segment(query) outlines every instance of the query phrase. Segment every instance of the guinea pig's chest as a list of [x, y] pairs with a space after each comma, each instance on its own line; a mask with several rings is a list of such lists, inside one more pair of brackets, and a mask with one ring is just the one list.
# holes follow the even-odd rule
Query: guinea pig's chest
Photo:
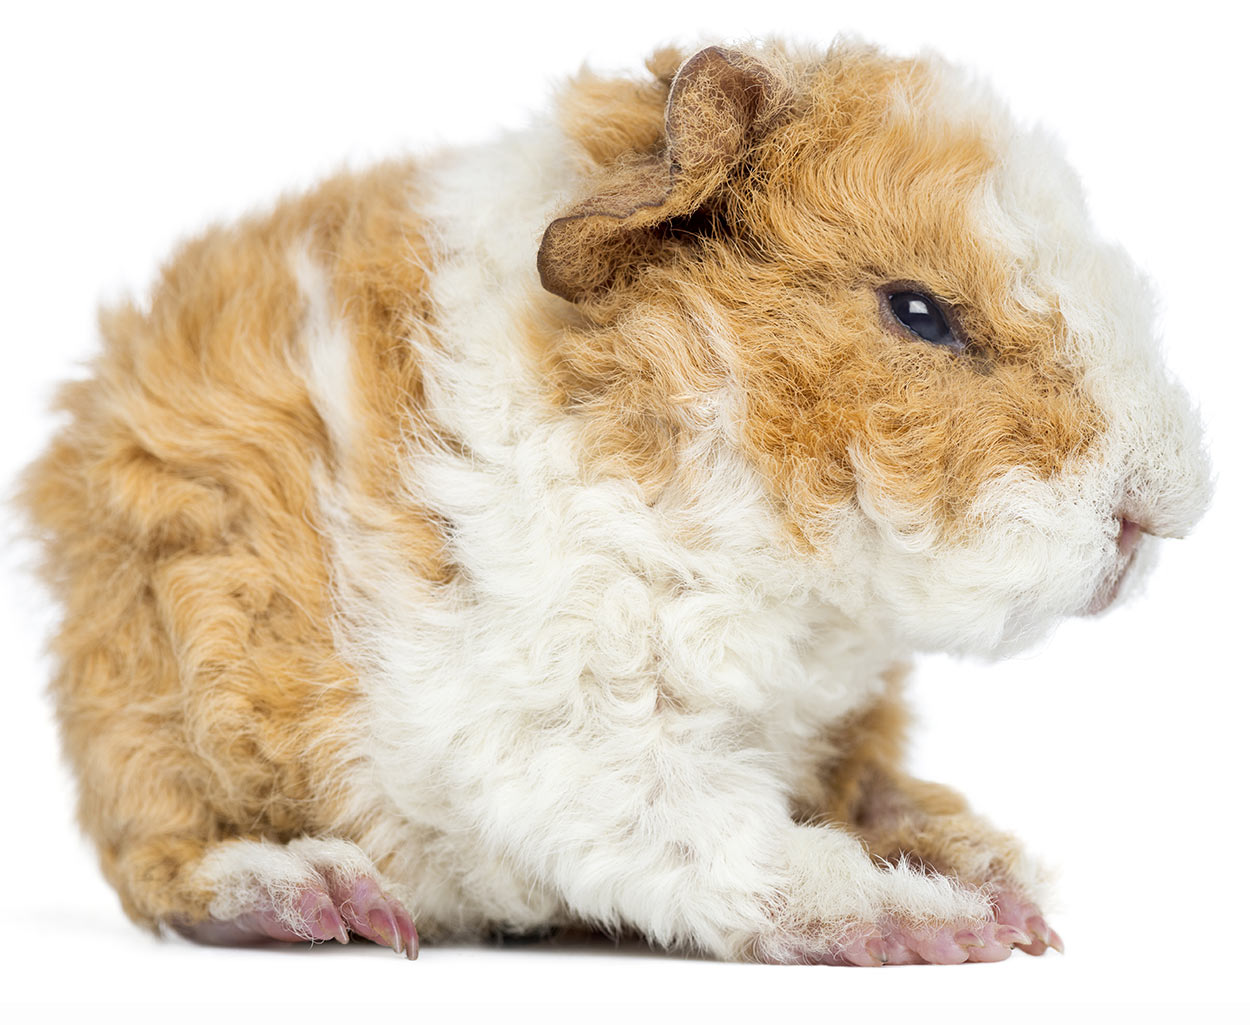
[[[768, 528], [757, 499], [747, 487], [721, 488], [722, 501], [693, 508], [656, 506], [621, 480], [586, 481], [566, 454], [575, 443], [568, 424], [535, 422], [522, 443], [412, 455], [407, 470], [414, 480], [436, 483], [427, 494], [447, 532], [446, 556], [454, 571], [438, 583], [398, 571], [404, 560], [385, 535], [344, 518], [331, 519], [341, 648], [360, 676], [370, 760], [391, 800], [412, 820], [441, 821], [465, 805], [466, 795], [503, 784], [525, 792], [552, 785], [561, 772], [574, 772], [587, 745], [603, 748], [622, 781], [660, 738], [681, 732], [714, 749], [748, 745], [769, 752], [769, 769], [786, 778], [799, 772], [813, 737], [878, 694], [888, 651], [870, 644], [793, 582], [798, 569], [760, 557], [756, 534]], [[568, 766], [532, 779], [494, 779], [498, 766], [532, 763], [566, 749]]]

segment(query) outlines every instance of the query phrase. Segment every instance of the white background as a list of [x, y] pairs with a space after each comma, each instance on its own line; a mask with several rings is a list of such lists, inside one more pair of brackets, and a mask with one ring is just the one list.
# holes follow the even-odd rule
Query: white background
[[[234, 1001], [264, 1018], [307, 1003], [319, 1017], [419, 1013], [368, 1008], [369, 1003], [479, 1002], [520, 1017], [544, 1004], [565, 1004], [579, 1018], [637, 1018], [629, 1004], [723, 1004], [733, 1018], [789, 1005], [873, 1005], [862, 1013], [992, 1015], [999, 1021], [1061, 1016], [1065, 1004], [1138, 1003], [1135, 1018], [1177, 1015], [1163, 1006], [1245, 1001], [1241, 974], [1247, 924], [1245, 588], [1247, 359], [1246, 17], [1235, 4], [837, 2], [585, 3], [292, 6], [237, 4], [7, 8], [0, 22], [0, 260], [6, 369], [0, 381], [0, 472], [7, 483], [48, 437], [50, 389], [92, 350], [96, 303], [144, 288], [172, 243], [211, 220], [235, 215], [333, 170], [404, 150], [489, 137], [499, 127], [517, 127], [584, 58], [600, 68], [637, 69], [656, 43], [779, 34], [823, 42], [848, 29], [900, 53], [928, 45], [987, 74], [1023, 117], [1048, 123], [1083, 174], [1098, 224], [1135, 254], [1157, 281], [1169, 361], [1203, 406], [1219, 481], [1214, 509], [1188, 541], [1169, 543], [1146, 597], [1098, 620], [1068, 623], [1033, 655], [993, 667], [935, 659], [921, 664], [913, 689], [921, 715], [912, 761], [920, 774], [954, 784], [1062, 871], [1055, 921], [1069, 953], [981, 966], [843, 970], [724, 965], [608, 947], [426, 948], [415, 965], [370, 947], [224, 952], [154, 939], [127, 923], [71, 823], [71, 785], [58, 762], [39, 646], [50, 615], [9, 546], [0, 594], [0, 632], [10, 664], [0, 731], [4, 828], [0, 990], [6, 999], [153, 1005], [148, 1016], [195, 1018], [194, 1005]], [[1204, 1008], [1197, 1021], [1234, 1013]]]

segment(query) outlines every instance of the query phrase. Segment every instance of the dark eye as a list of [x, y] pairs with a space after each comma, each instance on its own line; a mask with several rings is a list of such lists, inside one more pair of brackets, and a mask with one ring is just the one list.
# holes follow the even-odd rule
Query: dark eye
[[888, 294], [886, 298], [895, 319], [910, 332], [929, 343], [959, 351], [965, 348], [952, 332], [938, 302], [930, 296], [920, 292], [900, 291]]

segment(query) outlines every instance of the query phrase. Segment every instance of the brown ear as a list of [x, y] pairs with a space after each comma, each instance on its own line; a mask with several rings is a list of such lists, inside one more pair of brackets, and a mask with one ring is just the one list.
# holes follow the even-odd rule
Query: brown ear
[[665, 244], [664, 224], [693, 214], [721, 187], [775, 110], [780, 92], [779, 81], [758, 61], [745, 54], [709, 46], [686, 60], [673, 77], [665, 114], [666, 151], [662, 154], [640, 154], [611, 168], [597, 184], [594, 193], [548, 225], [537, 255], [541, 283], [547, 291], [570, 301], [582, 300], [610, 287], [628, 268], [636, 268], [658, 255]]

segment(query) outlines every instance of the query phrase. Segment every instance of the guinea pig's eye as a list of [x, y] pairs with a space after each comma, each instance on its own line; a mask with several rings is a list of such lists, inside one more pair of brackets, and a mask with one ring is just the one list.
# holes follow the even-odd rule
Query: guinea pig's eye
[[949, 348], [957, 352], [964, 350], [964, 344], [954, 335], [939, 304], [933, 297], [921, 292], [909, 291], [894, 291], [886, 294], [886, 299], [895, 320], [913, 334], [931, 344]]

